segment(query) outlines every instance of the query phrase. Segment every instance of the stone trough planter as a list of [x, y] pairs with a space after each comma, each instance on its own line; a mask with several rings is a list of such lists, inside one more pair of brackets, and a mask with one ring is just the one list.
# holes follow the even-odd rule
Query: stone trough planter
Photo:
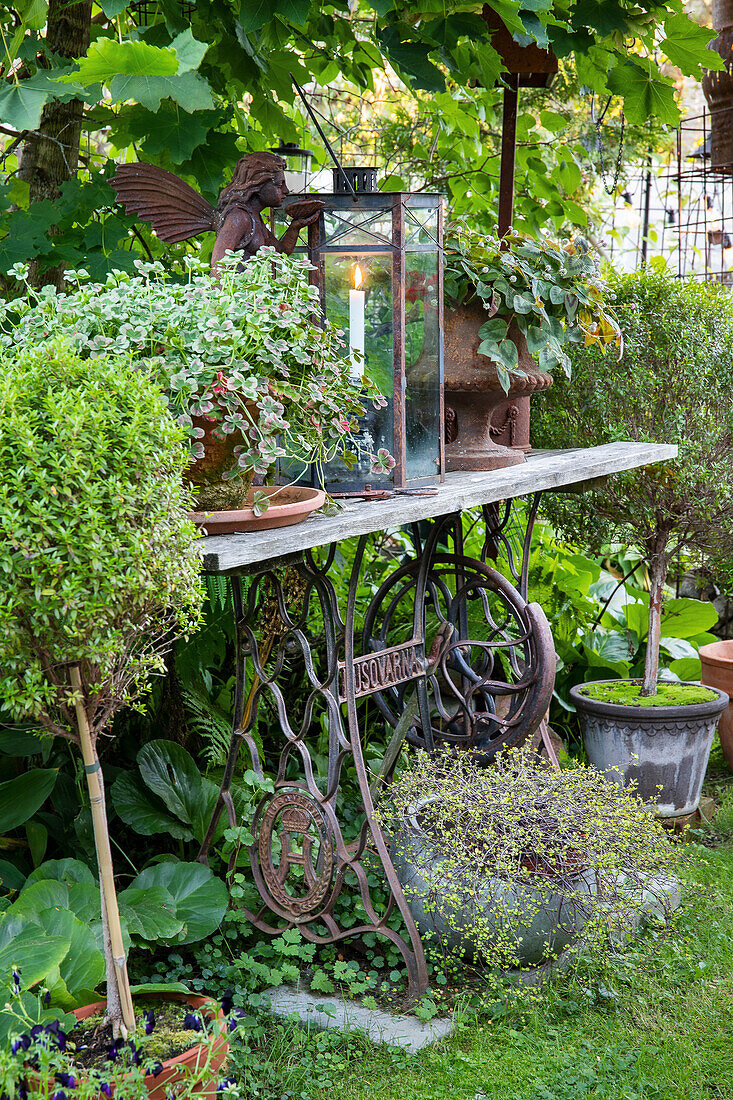
[[484, 949], [495, 945], [500, 955], [508, 939], [520, 966], [536, 966], [558, 956], [578, 939], [587, 920], [583, 900], [596, 890], [596, 876], [593, 870], [580, 871], [548, 895], [537, 888], [488, 875], [481, 889], [476, 890], [468, 880], [453, 880], [451, 872], [446, 872], [435, 844], [420, 825], [417, 806], [392, 844], [392, 860], [420, 934], [436, 939], [448, 950], [481, 954], [476, 933], [477, 923], [482, 927], [481, 938]]

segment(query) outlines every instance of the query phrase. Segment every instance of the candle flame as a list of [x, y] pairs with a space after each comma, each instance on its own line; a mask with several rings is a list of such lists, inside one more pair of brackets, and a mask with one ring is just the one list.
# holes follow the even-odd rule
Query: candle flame
[[363, 281], [363, 277], [362, 272], [359, 265], [357, 264], [354, 271], [354, 289], [360, 289], [362, 285]]

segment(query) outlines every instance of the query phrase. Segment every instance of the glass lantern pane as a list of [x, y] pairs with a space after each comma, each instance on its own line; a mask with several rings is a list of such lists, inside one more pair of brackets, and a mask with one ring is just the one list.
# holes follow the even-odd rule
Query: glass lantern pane
[[366, 247], [386, 248], [391, 250], [392, 230], [392, 213], [391, 209], [366, 210], [360, 209], [328, 210], [324, 211], [324, 239], [322, 243], [322, 249], [340, 249]]
[[405, 304], [405, 366], [406, 388], [405, 410], [406, 432], [406, 471], [408, 479], [434, 477], [439, 473], [440, 393], [440, 337], [438, 303], [438, 256], [436, 252], [407, 252], [406, 259]]
[[366, 483], [383, 484], [391, 481], [391, 475], [375, 475], [370, 472], [370, 455], [383, 447], [393, 453], [393, 414], [394, 380], [392, 266], [392, 255], [365, 253], [326, 253], [322, 254], [324, 264], [325, 310], [327, 318], [344, 332], [345, 355], [352, 357], [352, 349], [364, 351], [364, 361], [354, 352], [353, 357], [353, 372], [362, 372], [374, 382], [388, 403], [385, 408], [375, 409], [370, 401], [356, 442], [356, 461], [351, 470], [339, 458], [328, 464], [325, 473], [326, 486], [333, 487], [337, 484], [344, 488], [361, 487]]
[[408, 204], [405, 208], [405, 245], [407, 250], [418, 248], [438, 249], [438, 207], [410, 207]]

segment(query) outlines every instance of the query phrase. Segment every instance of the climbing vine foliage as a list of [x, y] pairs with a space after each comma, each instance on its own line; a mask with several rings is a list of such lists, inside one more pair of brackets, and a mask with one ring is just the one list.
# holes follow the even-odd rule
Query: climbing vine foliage
[[[493, 204], [498, 161], [489, 150], [499, 128], [501, 60], [477, 3], [458, 0], [229, 0], [76, 0], [17, 0], [0, 11], [0, 119], [5, 179], [0, 196], [0, 275], [17, 262], [35, 260], [41, 269], [81, 264], [99, 278], [115, 267], [132, 270], [132, 249], [161, 255], [160, 242], [134, 237], [132, 222], [120, 214], [106, 181], [114, 160], [139, 158], [175, 171], [213, 198], [241, 153], [304, 137], [304, 121], [293, 78], [312, 95], [342, 96], [347, 108], [357, 96], [374, 104], [387, 88], [396, 89], [405, 108], [402, 119], [429, 117], [429, 134], [418, 130], [408, 143], [414, 161], [428, 165], [454, 147], [460, 152], [461, 171], [453, 163], [438, 184], [452, 202], [478, 211]], [[577, 93], [616, 97], [631, 124], [673, 125], [678, 117], [672, 78], [660, 67], [667, 58], [681, 73], [694, 76], [723, 62], [705, 47], [713, 33], [689, 20], [679, 0], [495, 0], [490, 4], [519, 44], [553, 49]], [[521, 150], [527, 127], [541, 126], [530, 144], [538, 152], [520, 159], [518, 189], [546, 214], [523, 213], [526, 222], [584, 222], [580, 196], [583, 144], [567, 145], [557, 135], [571, 122], [572, 106], [540, 116], [531, 99], [519, 133]], [[50, 197], [32, 170], [40, 148], [56, 155]], [[82, 124], [80, 141], [68, 139], [67, 116]], [[77, 40], [63, 37], [75, 21]], [[406, 181], [397, 174], [391, 185], [402, 186]]]

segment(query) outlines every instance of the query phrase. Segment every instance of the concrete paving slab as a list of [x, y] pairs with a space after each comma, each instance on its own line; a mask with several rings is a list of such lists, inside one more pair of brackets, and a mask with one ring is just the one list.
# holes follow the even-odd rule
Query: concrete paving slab
[[335, 996], [325, 996], [286, 986], [268, 988], [263, 994], [275, 1014], [282, 1017], [297, 1017], [301, 1023], [322, 1028], [335, 1028], [346, 1031], [359, 1029], [365, 1032], [373, 1043], [397, 1047], [413, 1052], [419, 1050], [433, 1042], [446, 1037], [453, 1031], [454, 1023], [451, 1018], [434, 1019], [425, 1023], [410, 1015], [395, 1015], [376, 1009], [367, 1008], [357, 1001], [348, 1001]]

